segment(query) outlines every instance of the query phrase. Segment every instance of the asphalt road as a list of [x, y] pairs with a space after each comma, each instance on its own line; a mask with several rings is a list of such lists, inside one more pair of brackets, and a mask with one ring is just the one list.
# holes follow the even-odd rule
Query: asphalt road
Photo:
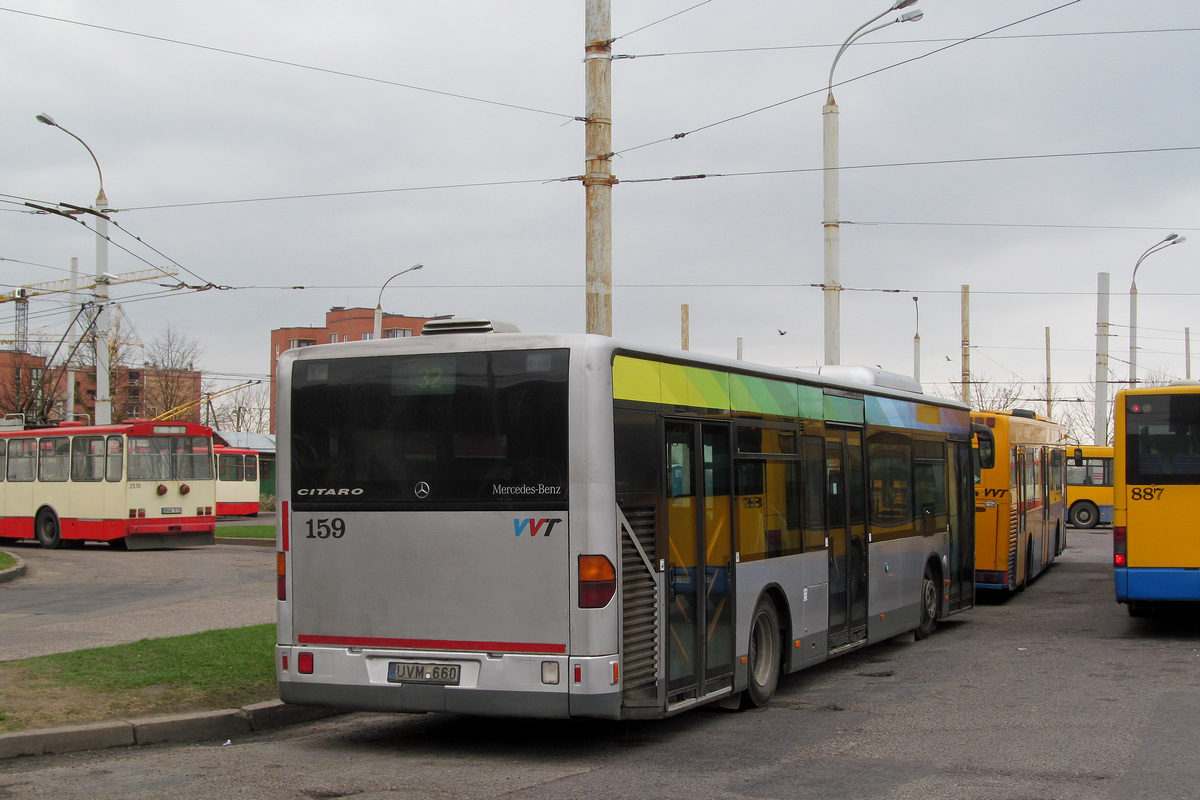
[[[179, 550], [117, 551], [101, 544], [89, 544], [80, 549], [44, 550], [31, 541], [4, 544], [4, 549], [26, 561], [26, 575], [0, 586], [0, 661], [4, 661], [215, 629], [275, 622], [274, 548], [223, 545]], [[272, 520], [257, 520], [251, 524], [270, 524]]]
[[528, 800], [547, 798], [773, 798], [807, 800], [966, 798], [970, 800], [1192, 798], [1200, 785], [1195, 722], [1200, 716], [1200, 627], [1194, 618], [1133, 620], [1112, 600], [1109, 532], [1069, 532], [1069, 551], [1026, 591], [947, 621], [928, 641], [882, 643], [785, 679], [766, 709], [737, 713], [701, 709], [664, 721], [634, 722], [492, 720], [448, 715], [352, 715], [229, 740], [17, 759], [0, 772], [0, 798], [157, 798], [183, 794], [195, 798], [508, 798]]

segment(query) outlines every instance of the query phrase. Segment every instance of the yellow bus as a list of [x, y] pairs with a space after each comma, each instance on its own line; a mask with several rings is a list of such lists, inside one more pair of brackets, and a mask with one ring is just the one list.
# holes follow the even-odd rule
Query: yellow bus
[[1022, 588], [1045, 569], [1065, 547], [1065, 428], [1024, 408], [1010, 411], [972, 411], [972, 421], [990, 428], [994, 438], [994, 462], [984, 461], [975, 490], [976, 508], [976, 588], [1012, 591]]
[[1105, 446], [1078, 446], [1072, 449], [1068, 447], [1066, 465], [1067, 507], [1067, 517], [1069, 524], [1077, 528], [1092, 529], [1098, 524], [1111, 525], [1113, 520], [1113, 448]]
[[1114, 570], [1117, 603], [1127, 604], [1130, 615], [1139, 616], [1175, 602], [1200, 600], [1200, 524], [1195, 513], [1200, 504], [1200, 384], [1188, 382], [1163, 387], [1131, 389], [1119, 392], [1115, 403]]

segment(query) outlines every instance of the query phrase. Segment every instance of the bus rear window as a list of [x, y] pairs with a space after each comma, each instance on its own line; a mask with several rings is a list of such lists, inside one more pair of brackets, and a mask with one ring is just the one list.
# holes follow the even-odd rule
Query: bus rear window
[[354, 504], [369, 507], [416, 503], [432, 507], [443, 503], [556, 508], [566, 508], [568, 433], [567, 349], [354, 358], [324, 361], [297, 361], [293, 367], [291, 401], [292, 488], [295, 507]]
[[1133, 395], [1126, 398], [1126, 484], [1200, 484], [1200, 395]]

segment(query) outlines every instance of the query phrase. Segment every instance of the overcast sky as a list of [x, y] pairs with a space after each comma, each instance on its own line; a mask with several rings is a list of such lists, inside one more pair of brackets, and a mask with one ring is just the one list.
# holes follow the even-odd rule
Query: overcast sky
[[[43, 112], [87, 142], [100, 162], [115, 223], [110, 273], [181, 267], [180, 281], [223, 289], [166, 291], [155, 282], [114, 286], [128, 328], [147, 344], [170, 324], [203, 344], [202, 369], [219, 376], [266, 375], [273, 328], [320, 324], [331, 306], [373, 307], [384, 280], [414, 263], [426, 266], [391, 283], [382, 303], [389, 313], [493, 317], [535, 333], [584, 331], [584, 188], [572, 178], [583, 172], [584, 0], [267, 2], [0, 0], [0, 288], [61, 280], [75, 255], [84, 274], [94, 272], [94, 235], [61, 216], [29, 214], [22, 202], [92, 204], [99, 186], [95, 167], [79, 142], [34, 120]], [[924, 19], [875, 32], [842, 56], [835, 75], [841, 122], [842, 360], [911, 374], [918, 306], [925, 382], [945, 385], [960, 378], [960, 286], [971, 286], [972, 372], [997, 382], [1024, 381], [1041, 397], [1046, 326], [1051, 327], [1053, 376], [1063, 397], [1080, 397], [1094, 378], [1098, 272], [1112, 273], [1113, 378], [1128, 379], [1128, 286], [1137, 257], [1172, 231], [1194, 240], [1149, 257], [1138, 272], [1140, 368], [1184, 377], [1184, 328], [1200, 328], [1200, 233], [1200, 3], [1186, 0], [923, 0]], [[692, 350], [732, 357], [741, 336], [747, 361], [812, 368], [823, 354], [821, 120], [827, 74], [838, 45], [859, 25], [888, 8], [887, 0], [612, 0], [613, 53], [613, 89], [614, 188], [613, 335], [635, 343], [679, 346], [681, 303], [690, 305]], [[70, 316], [65, 295], [31, 300], [30, 334], [58, 337]], [[12, 337], [13, 305], [0, 305], [0, 337]], [[697, 173], [705, 180], [647, 182]]]

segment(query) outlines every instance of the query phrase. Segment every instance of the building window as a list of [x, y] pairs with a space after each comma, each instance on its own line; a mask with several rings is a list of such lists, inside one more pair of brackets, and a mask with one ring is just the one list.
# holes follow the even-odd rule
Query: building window
[[338, 339], [338, 333], [331, 333], [329, 336], [329, 343], [337, 343]]
[[361, 339], [364, 341], [372, 340], [374, 337], [374, 333], [362, 333]]
[[413, 333], [412, 329], [402, 328], [394, 328], [383, 331], [383, 338], [402, 338], [411, 337]]
[[290, 339], [288, 347], [292, 349], [316, 345], [315, 339]]

